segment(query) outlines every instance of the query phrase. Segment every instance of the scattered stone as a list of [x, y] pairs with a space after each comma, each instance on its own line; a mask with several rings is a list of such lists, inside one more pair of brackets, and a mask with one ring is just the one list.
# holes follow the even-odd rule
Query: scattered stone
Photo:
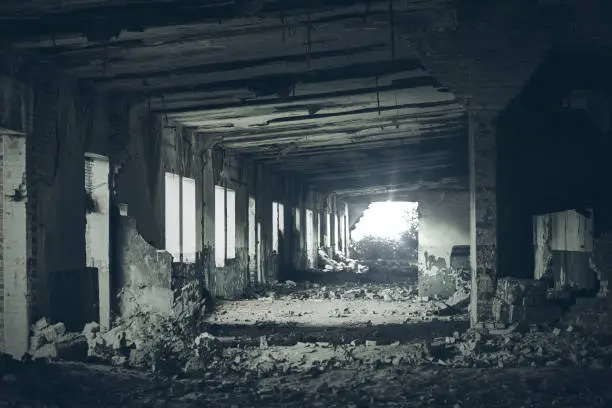
[[[60, 322], [54, 325], [49, 325], [39, 331], [45, 337], [46, 341], [50, 342], [54, 342], [58, 340], [62, 336], [66, 333], [66, 329], [64, 324]], [[37, 334], [39, 333], [35, 333], [35, 335]]]

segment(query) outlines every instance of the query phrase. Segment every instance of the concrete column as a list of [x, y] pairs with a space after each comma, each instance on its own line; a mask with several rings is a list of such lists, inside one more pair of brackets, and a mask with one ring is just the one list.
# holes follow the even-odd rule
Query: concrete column
[[0, 302], [0, 350], [15, 357], [19, 358], [28, 350], [29, 332], [29, 319], [27, 257], [26, 215], [27, 193], [25, 174], [26, 174], [26, 136], [11, 134], [0, 135], [0, 194]]
[[472, 270], [472, 288], [470, 314], [472, 324], [492, 319], [492, 301], [495, 294], [497, 278], [497, 207], [496, 184], [496, 119], [498, 112], [494, 110], [480, 109], [470, 105], [468, 109], [469, 121], [470, 191], [470, 221], [471, 243], [470, 251]]
[[419, 194], [419, 232], [418, 265], [419, 275], [418, 288], [420, 296], [433, 296], [448, 297], [454, 294], [456, 290], [455, 277], [448, 272], [451, 265], [451, 255], [453, 247], [470, 245], [470, 196], [468, 191], [428, 191]]
[[111, 318], [111, 309], [110, 260], [110, 200], [109, 177], [109, 162], [107, 157], [89, 153], [85, 153], [85, 188], [91, 200], [86, 212], [86, 230], [85, 234], [86, 248], [86, 266], [97, 268], [98, 272], [98, 279], [99, 297], [98, 301], [99, 309], [99, 321], [102, 328], [106, 330], [110, 328]]

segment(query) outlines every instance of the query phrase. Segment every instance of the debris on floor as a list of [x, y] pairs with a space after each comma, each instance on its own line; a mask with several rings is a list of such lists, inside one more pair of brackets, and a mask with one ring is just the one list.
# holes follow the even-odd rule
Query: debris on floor
[[[125, 382], [152, 371], [158, 375], [154, 388], [141, 395], [139, 403], [155, 406], [192, 406], [216, 394], [224, 402], [214, 406], [250, 406], [246, 400], [239, 402], [240, 389], [252, 389], [256, 380], [260, 390], [254, 397], [268, 406], [292, 406], [293, 401], [314, 401], [312, 406], [327, 406], [332, 400], [338, 406], [407, 406], [401, 392], [389, 393], [387, 405], [382, 395], [372, 390], [366, 395], [362, 391], [376, 377], [386, 386], [393, 378], [437, 372], [455, 373], [486, 369], [486, 375], [512, 375], [513, 370], [565, 370], [569, 368], [599, 369], [612, 367], [612, 324], [602, 325], [612, 311], [610, 298], [579, 299], [559, 323], [552, 325], [528, 324], [524, 319], [508, 324], [485, 324], [469, 329], [466, 321], [444, 320], [435, 313], [445, 308], [452, 300], [426, 299], [417, 296], [412, 284], [326, 285], [286, 281], [273, 286], [280, 293], [277, 297], [222, 303], [215, 316], [204, 319], [205, 306], [201, 303], [194, 287], [186, 286], [176, 300], [173, 316], [160, 316], [142, 312], [120, 320], [112, 330], [103, 333], [97, 323], [88, 323], [80, 334], [68, 334], [61, 323], [51, 324], [44, 318], [32, 326], [32, 346], [37, 350], [49, 344], [62, 344], [66, 338], [77, 338], [89, 345], [89, 358], [122, 367], [110, 369]], [[503, 282], [498, 296], [509, 305], [528, 303], [535, 295], [540, 300], [543, 292], [535, 282]], [[450, 396], [432, 389], [415, 402], [416, 406], [432, 406], [431, 399], [446, 407], [444, 400], [460, 401], [465, 406], [488, 406], [485, 402], [478, 404], [468, 397]], [[29, 382], [28, 375], [19, 374], [23, 364], [12, 360], [7, 365], [0, 357], [0, 373], [6, 381]], [[291, 312], [307, 313], [317, 305], [320, 311], [312, 310], [312, 326], [288, 324]], [[333, 379], [354, 372], [360, 379], [358, 385], [347, 387], [347, 378], [339, 383]], [[35, 361], [73, 359], [58, 351]], [[246, 313], [255, 313], [249, 326], [242, 320], [234, 328], [231, 322]], [[139, 374], [122, 374], [125, 367], [144, 368]], [[407, 313], [426, 310], [426, 319]], [[101, 375], [103, 368], [86, 368]], [[316, 392], [304, 388], [308, 382]], [[469, 292], [467, 285], [459, 298]], [[296, 384], [291, 390], [287, 384], [291, 381]], [[85, 368], [75, 368], [83, 376]]]
[[275, 282], [267, 292], [260, 298], [289, 299], [317, 299], [321, 300], [330, 299], [348, 299], [352, 300], [361, 299], [393, 301], [407, 301], [414, 300], [417, 296], [416, 286], [410, 283], [385, 284], [363, 283], [352, 283], [325, 285], [317, 283], [305, 282], [296, 283], [292, 281], [286, 281], [284, 282]]
[[355, 273], [367, 273], [369, 269], [368, 267], [361, 264], [356, 260], [347, 257], [340, 253], [333, 254], [333, 256], [329, 254], [325, 248], [319, 248], [318, 253], [318, 266], [320, 270], [332, 272], [340, 272], [347, 271]]
[[30, 348], [28, 353], [35, 359], [60, 359], [70, 361], [84, 361], [87, 357], [88, 344], [86, 337], [78, 333], [68, 333], [63, 323], [50, 324], [46, 318], [42, 318], [31, 327]]

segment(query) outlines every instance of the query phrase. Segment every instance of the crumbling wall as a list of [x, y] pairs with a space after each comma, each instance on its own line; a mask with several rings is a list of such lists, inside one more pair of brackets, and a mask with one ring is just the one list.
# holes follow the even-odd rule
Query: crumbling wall
[[149, 310], [169, 314], [172, 310], [173, 295], [171, 286], [172, 266], [172, 256], [164, 250], [159, 250], [147, 243], [139, 233], [135, 220], [128, 216], [121, 216], [116, 224], [116, 240], [117, 268], [115, 272], [116, 292], [119, 296], [118, 311], [121, 316], [129, 316], [134, 314], [136, 310]]
[[425, 192], [419, 195], [419, 237], [418, 259], [419, 273], [419, 295], [425, 296], [437, 295], [442, 296], [451, 296], [456, 289], [453, 275], [449, 274], [451, 252], [454, 245], [470, 245], [469, 206], [469, 192]]

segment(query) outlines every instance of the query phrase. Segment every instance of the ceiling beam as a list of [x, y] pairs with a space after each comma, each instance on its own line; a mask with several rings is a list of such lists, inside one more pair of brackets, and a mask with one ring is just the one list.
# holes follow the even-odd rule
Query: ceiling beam
[[[345, 58], [357, 55], [366, 55], [373, 51], [385, 50], [388, 46], [384, 43], [373, 44], [331, 49], [331, 50], [314, 51], [310, 53], [304, 52], [271, 56], [261, 58], [237, 59], [228, 61], [207, 63], [198, 65], [161, 70], [146, 71], [140, 70], [133, 72], [92, 78], [93, 82], [100, 85], [110, 84], [112, 85], [129, 86], [132, 81], [137, 81], [142, 84], [143, 77], [150, 81], [157, 79], [167, 79], [173, 76], [182, 77], [194, 74], [202, 75], [216, 73], [226, 73], [230, 71], [239, 71], [252, 69], [263, 66], [277, 66], [282, 63], [296, 65], [309, 63], [314, 64], [319, 60], [325, 61], [340, 58]], [[406, 71], [420, 67], [421, 63], [417, 60], [407, 61]]]
[[396, 175], [384, 177], [366, 177], [346, 178], [339, 180], [332, 181], [330, 180], [314, 182], [313, 180], [309, 180], [319, 191], [330, 192], [334, 192], [339, 195], [344, 191], [352, 190], [356, 192], [360, 190], [375, 188], [384, 190], [391, 188], [417, 186], [427, 183], [437, 183], [455, 176], [451, 165], [435, 169], [423, 170], [402, 173], [401, 178]]
[[[285, 94], [293, 85], [292, 83], [280, 82], [275, 84], [276, 88], [274, 91], [284, 93], [284, 97], [271, 99], [257, 100], [249, 100], [237, 103], [213, 106], [215, 109], [232, 107], [233, 106], [237, 107], [270, 105], [285, 101], [289, 101], [293, 102], [314, 100], [322, 98], [335, 97], [347, 97], [364, 94], [374, 94], [389, 91], [397, 91], [421, 87], [431, 87], [439, 85], [437, 80], [430, 76], [422, 76], [424, 77], [407, 78], [402, 81], [398, 81], [393, 84], [380, 87], [373, 87], [345, 90], [337, 92], [324, 92], [305, 95], [300, 95], [292, 96], [291, 93]], [[155, 90], [150, 93], [149, 96], [191, 91], [193, 92], [204, 91], [211, 91], [217, 89], [228, 89], [220, 87], [228, 85], [222, 84], [220, 85], [210, 85], [190, 87], [188, 86]], [[203, 104], [199, 106], [191, 106], [187, 108], [163, 109], [154, 109], [159, 113], [182, 113], [196, 111], [205, 111], [214, 108], [207, 104]]]
[[[306, 2], [295, 0], [283, 0], [282, 5], [275, 2], [257, 1], [223, 1], [203, 2], [183, 1], [153, 0], [145, 2], [130, 3], [118, 2], [100, 3], [87, 7], [85, 4], [79, 8], [57, 8], [53, 10], [43, 6], [10, 4], [3, 1], [0, 10], [5, 17], [0, 20], [0, 37], [10, 42], [17, 39], [58, 36], [82, 33], [92, 41], [106, 41], [119, 35], [122, 30], [139, 32], [151, 27], [163, 27], [195, 24], [205, 22], [221, 23], [226, 20], [244, 17], [254, 14], [261, 17], [267, 16], [274, 17], [280, 22], [282, 16], [303, 15], [323, 10], [341, 10], [320, 23], [349, 18], [350, 15], [367, 19], [369, 15], [388, 13], [388, 0], [369, 0], [371, 4], [368, 10], [365, 0], [356, 3], [355, 0], [313, 0]], [[404, 0], [392, 0], [396, 11], [406, 10], [407, 4]], [[254, 10], [249, 10], [248, 4], [261, 5]], [[313, 21], [318, 16], [312, 16]]]
[[314, 132], [310, 135], [299, 137], [292, 136], [289, 132], [285, 137], [281, 133], [275, 137], [259, 137], [235, 139], [221, 138], [217, 144], [223, 147], [245, 149], [251, 148], [256, 150], [271, 149], [281, 152], [294, 150], [329, 146], [334, 147], [342, 145], [350, 145], [396, 139], [417, 140], [423, 139], [422, 135], [445, 131], [459, 133], [465, 127], [460, 123], [432, 123], [424, 124], [399, 121], [393, 122], [389, 121], [381, 122], [375, 122], [371, 125], [363, 124], [357, 129], [358, 123], [351, 129], [335, 128], [330, 125], [328, 134], [321, 132]]
[[347, 163], [315, 164], [308, 166], [297, 166], [292, 163], [284, 163], [275, 166], [282, 171], [287, 170], [301, 173], [306, 177], [311, 177], [315, 178], [320, 177], [325, 179], [330, 178], [341, 178], [349, 176], [356, 176], [369, 175], [374, 176], [378, 174], [389, 174], [389, 172], [395, 172], [400, 173], [406, 171], [418, 170], [429, 165], [447, 165], [453, 162], [451, 155], [441, 151], [440, 154], [418, 159], [395, 160], [382, 163], [371, 160]]
[[[284, 154], [280, 151], [275, 149], [259, 150], [246, 148], [240, 149], [232, 148], [232, 150], [246, 154], [255, 160], [266, 162], [275, 162], [281, 160], [290, 160], [297, 157], [310, 157], [314, 155], [322, 155], [343, 152], [354, 152], [382, 148], [413, 146], [420, 146], [421, 143], [429, 143], [438, 142], [441, 149], [448, 148], [448, 142], [454, 139], [458, 139], [462, 137], [457, 131], [453, 132], [434, 132], [423, 134], [421, 139], [414, 138], [408, 139], [403, 135], [399, 134], [394, 138], [349, 144], [341, 144], [322, 146], [315, 146], [308, 148], [300, 148]], [[468, 139], [464, 137], [466, 145]], [[436, 149], [432, 146], [431, 150]]]

